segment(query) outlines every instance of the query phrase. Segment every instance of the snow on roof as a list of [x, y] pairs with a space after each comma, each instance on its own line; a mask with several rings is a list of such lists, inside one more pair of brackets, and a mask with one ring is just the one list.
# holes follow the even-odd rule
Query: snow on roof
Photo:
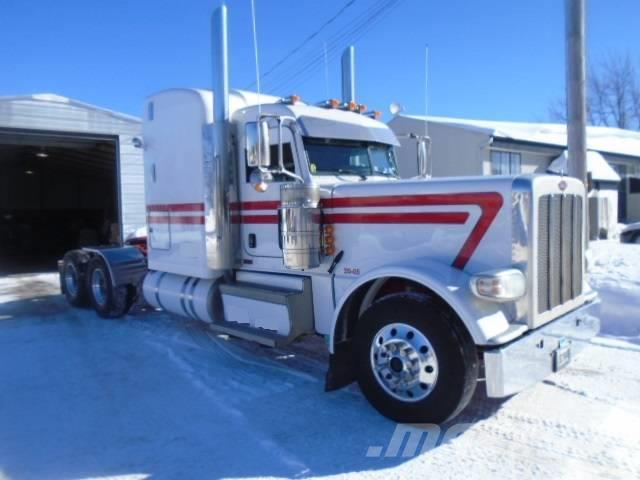
[[128, 122], [138, 123], [142, 122], [140, 118], [127, 114], [108, 109], [52, 93], [41, 93], [37, 94], [8, 96], [0, 96], [0, 103], [22, 102], [26, 101], [35, 102], [40, 102], [54, 104], [66, 104], [88, 110], [98, 111], [111, 116]]
[[[567, 143], [566, 136], [566, 124], [509, 122], [477, 120], [440, 117], [426, 117], [430, 123], [438, 123], [480, 132], [498, 138], [566, 147]], [[587, 126], [588, 148], [600, 152], [640, 157], [640, 132], [636, 132], [612, 127]], [[421, 121], [425, 120], [425, 116], [403, 115], [403, 117]]]
[[[622, 179], [609, 164], [601, 154], [595, 151], [589, 150], [587, 153], [587, 169], [592, 175], [593, 180], [618, 182]], [[566, 149], [560, 156], [553, 160], [547, 169], [548, 172], [567, 175], [568, 170], [567, 163], [568, 157], [568, 153]]]

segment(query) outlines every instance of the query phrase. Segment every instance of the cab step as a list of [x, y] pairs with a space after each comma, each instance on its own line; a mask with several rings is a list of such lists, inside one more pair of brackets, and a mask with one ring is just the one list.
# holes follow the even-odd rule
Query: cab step
[[314, 331], [313, 308], [310, 279], [303, 277], [296, 277], [299, 281], [294, 283], [294, 288], [286, 288], [250, 282], [238, 282], [219, 285], [224, 313], [224, 321], [211, 324], [213, 330], [257, 342], [264, 345], [273, 347], [287, 345], [300, 336]]

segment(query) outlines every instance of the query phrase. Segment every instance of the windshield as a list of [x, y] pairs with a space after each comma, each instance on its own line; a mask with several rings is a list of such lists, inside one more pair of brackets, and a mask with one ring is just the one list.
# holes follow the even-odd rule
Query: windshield
[[317, 175], [357, 175], [364, 177], [371, 175], [377, 175], [393, 177], [398, 177], [394, 151], [391, 145], [376, 143], [345, 140], [315, 139], [317, 138], [303, 138], [311, 173]]

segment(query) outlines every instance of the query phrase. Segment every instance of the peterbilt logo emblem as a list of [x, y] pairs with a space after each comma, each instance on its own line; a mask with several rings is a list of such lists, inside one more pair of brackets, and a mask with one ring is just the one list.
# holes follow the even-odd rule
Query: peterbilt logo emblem
[[559, 182], [558, 186], [561, 191], [565, 191], [568, 186], [567, 182], [564, 180], [563, 180]]

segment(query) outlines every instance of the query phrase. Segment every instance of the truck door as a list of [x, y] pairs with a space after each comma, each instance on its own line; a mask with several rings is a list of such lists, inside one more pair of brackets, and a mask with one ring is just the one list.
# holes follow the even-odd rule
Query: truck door
[[[256, 133], [256, 122], [245, 123], [244, 130], [239, 136], [240, 142], [239, 155], [243, 160], [239, 162], [239, 202], [232, 205], [232, 221], [240, 224], [240, 233], [243, 250], [243, 254], [255, 257], [282, 257], [282, 251], [279, 244], [278, 209], [280, 202], [280, 186], [284, 183], [290, 183], [295, 181], [288, 176], [281, 174], [273, 174], [273, 179], [269, 184], [269, 188], [264, 192], [257, 192], [248, 180], [255, 167], [248, 166], [248, 158], [247, 141]], [[283, 126], [282, 131], [283, 155], [285, 168], [294, 173], [299, 174], [299, 157], [293, 135], [290, 128]], [[270, 128], [270, 150], [271, 166], [274, 170], [278, 165], [278, 130], [275, 123]]]

